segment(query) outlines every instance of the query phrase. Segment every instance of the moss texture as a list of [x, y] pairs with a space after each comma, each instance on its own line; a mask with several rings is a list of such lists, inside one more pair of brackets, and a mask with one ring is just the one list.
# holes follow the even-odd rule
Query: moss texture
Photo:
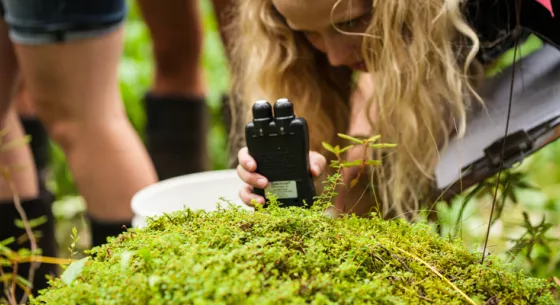
[[480, 254], [470, 252], [458, 241], [451, 241], [440, 238], [424, 225], [410, 225], [401, 220], [383, 221], [376, 218], [367, 219], [350, 216], [333, 220], [319, 211], [294, 208], [273, 208], [251, 212], [236, 208], [229, 208], [214, 212], [195, 212], [186, 210], [150, 220], [146, 228], [129, 230], [105, 245], [92, 249], [88, 258], [67, 269], [65, 275], [52, 281], [52, 286], [31, 302], [33, 304], [325, 304], [485, 304], [556, 304], [549, 292], [550, 287], [546, 280], [531, 278], [510, 270], [508, 266], [491, 256], [481, 265]]

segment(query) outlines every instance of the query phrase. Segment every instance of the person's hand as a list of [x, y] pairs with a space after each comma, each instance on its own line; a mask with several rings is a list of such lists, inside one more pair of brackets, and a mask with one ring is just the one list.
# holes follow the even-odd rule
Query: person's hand
[[[269, 181], [263, 176], [255, 172], [257, 166], [255, 160], [250, 156], [246, 147], [243, 147], [238, 153], [238, 160], [239, 164], [237, 170], [238, 175], [244, 183], [239, 191], [239, 195], [242, 201], [247, 205], [252, 206], [251, 201], [254, 199], [258, 203], [262, 205], [266, 202], [262, 196], [252, 193], [254, 188], [266, 189]], [[326, 169], [326, 158], [318, 152], [311, 151], [309, 154], [310, 166], [310, 171], [313, 177], [318, 178]]]

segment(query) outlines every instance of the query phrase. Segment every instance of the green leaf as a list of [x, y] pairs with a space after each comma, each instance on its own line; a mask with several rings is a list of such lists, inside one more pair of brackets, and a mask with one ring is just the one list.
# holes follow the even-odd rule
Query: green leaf
[[[11, 281], [13, 278], [13, 273], [5, 273], [4, 275], [0, 275], [0, 280], [5, 281]], [[4, 303], [0, 303], [2, 305], [4, 305]]]
[[11, 257], [11, 255], [13, 252], [13, 250], [8, 247], [7, 246], [12, 243], [16, 240], [15, 237], [10, 237], [0, 242], [0, 254], [3, 256], [7, 257]]
[[368, 147], [375, 148], [393, 148], [397, 146], [397, 144], [382, 143], [376, 144], [372, 143], [368, 145], [370, 146]]
[[333, 148], [335, 149], [335, 154], [339, 155], [340, 153], [340, 147], [341, 146], [337, 145]]
[[354, 145], [351, 145], [347, 146], [339, 150], [339, 153], [343, 153], [356, 146]]
[[380, 135], [376, 135], [371, 137], [366, 141], [370, 142], [374, 142], [378, 140], [381, 136]]
[[327, 150], [333, 153], [335, 153], [335, 150], [333, 146], [326, 142], [322, 142], [322, 146]]
[[330, 166], [333, 167], [334, 167], [338, 166], [340, 162], [338, 161], [340, 160], [331, 160], [330, 162]]
[[77, 277], [80, 274], [89, 258], [89, 256], [84, 257], [84, 258], [70, 264], [67, 269], [63, 272], [61, 276], [61, 280], [66, 284], [70, 286], [71, 284]]
[[24, 285], [26, 287], [33, 287], [33, 284], [27, 279], [19, 275], [17, 275], [16, 278], [16, 282], [21, 285]]
[[370, 165], [374, 166], [381, 165], [382, 163], [382, 161], [378, 160], [367, 160], [366, 163], [366, 165]]
[[6, 246], [14, 242], [15, 241], [15, 237], [11, 236], [13, 237], [10, 237], [1, 241], [0, 242], [0, 246]]
[[343, 167], [348, 167], [359, 166], [363, 164], [364, 163], [363, 159], [358, 159], [360, 160], [348, 161], [343, 161], [341, 165]]
[[338, 136], [344, 139], [355, 142], [355, 143], [362, 144], [365, 142], [361, 140], [344, 134], [338, 133]]
[[[48, 220], [47, 216], [45, 215], [42, 216], [34, 219], [32, 219], [28, 220], [28, 221], [30, 228], [35, 228], [47, 222]], [[25, 229], [25, 225], [23, 221], [20, 219], [15, 219], [14, 222], [16, 226], [22, 229]]]

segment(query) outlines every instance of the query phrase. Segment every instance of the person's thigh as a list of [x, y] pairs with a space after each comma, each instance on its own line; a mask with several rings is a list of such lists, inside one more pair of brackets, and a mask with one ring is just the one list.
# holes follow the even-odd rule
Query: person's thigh
[[66, 120], [80, 120], [97, 115], [103, 111], [119, 109], [117, 69], [122, 45], [122, 27], [126, 14], [126, 5], [124, 0], [1, 0], [5, 11], [5, 17], [10, 29], [10, 37], [15, 46], [24, 79], [30, 96], [35, 104], [38, 113], [47, 125], [55, 121]]

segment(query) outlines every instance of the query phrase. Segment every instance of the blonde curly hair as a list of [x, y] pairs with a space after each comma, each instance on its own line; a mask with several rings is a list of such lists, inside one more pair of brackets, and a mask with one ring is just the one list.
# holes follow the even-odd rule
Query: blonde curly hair
[[[377, 115], [368, 119], [374, 134], [381, 135], [384, 142], [397, 143], [397, 147], [382, 157], [385, 165], [373, 169], [371, 177], [377, 203], [384, 215], [414, 217], [431, 188], [439, 151], [445, 147], [451, 135], [463, 136], [466, 124], [466, 114], [474, 97], [480, 99], [473, 88], [481, 73], [475, 58], [479, 48], [478, 37], [462, 16], [462, 0], [372, 0], [372, 7], [376, 9], [363, 36], [362, 53], [374, 86], [372, 95], [368, 101], [368, 108], [375, 107]], [[235, 39], [231, 47], [233, 128], [230, 139], [230, 149], [235, 152], [244, 145], [244, 126], [250, 119], [251, 106], [258, 99], [274, 100], [286, 97], [294, 103], [297, 115], [305, 117], [310, 122], [310, 148], [330, 157], [322, 148], [321, 142], [339, 143], [336, 133], [345, 133], [349, 125], [350, 97], [355, 86], [350, 68], [329, 66], [326, 55], [313, 48], [303, 34], [291, 30], [270, 0], [238, 0], [232, 26]], [[381, 159], [381, 152], [376, 150], [374, 158]]]

